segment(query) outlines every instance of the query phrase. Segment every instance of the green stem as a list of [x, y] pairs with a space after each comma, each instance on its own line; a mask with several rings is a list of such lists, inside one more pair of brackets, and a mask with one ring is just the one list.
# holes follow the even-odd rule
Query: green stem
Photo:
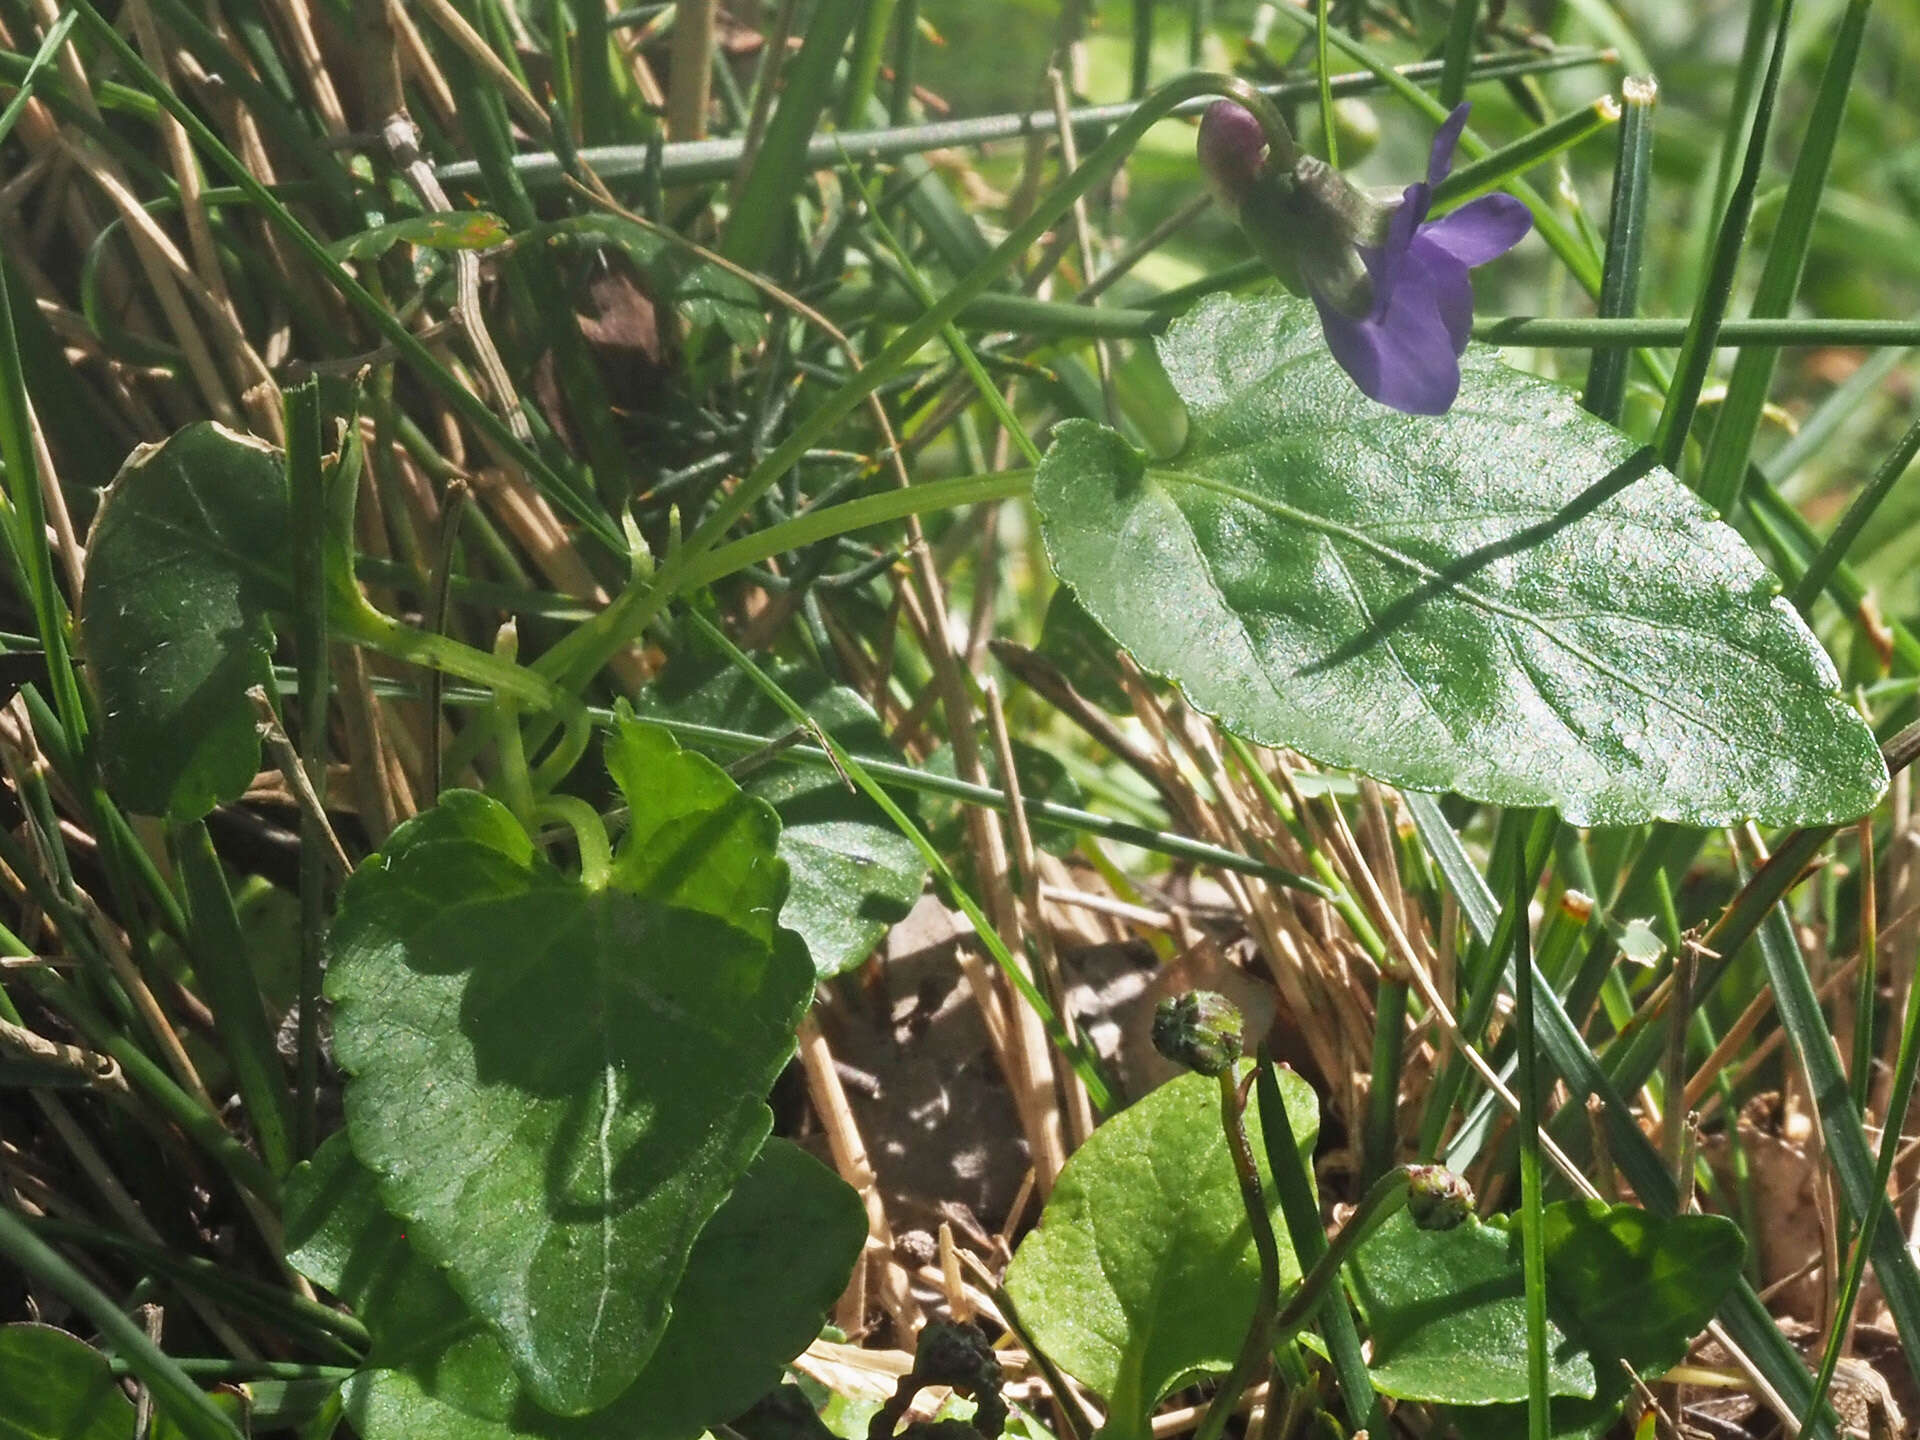
[[1528, 1440], [1548, 1440], [1551, 1430], [1542, 1164], [1539, 1130], [1539, 1082], [1535, 1037], [1535, 986], [1526, 916], [1533, 883], [1525, 865], [1516, 866], [1512, 910], [1517, 919], [1514, 929], [1514, 976], [1520, 1112], [1518, 1116], [1522, 1199], [1522, 1237], [1528, 1384]]
[[[1057, 119], [1051, 110], [1035, 110], [893, 127], [820, 133], [809, 138], [802, 162], [809, 171], [851, 164], [865, 166], [930, 151], [1057, 134]], [[658, 152], [658, 174], [664, 185], [675, 186], [726, 180], [736, 173], [746, 149], [741, 136], [664, 145]], [[1515, 52], [1477, 57], [1471, 74], [1474, 80], [1500, 80], [1610, 63], [1610, 52], [1594, 48], [1562, 48], [1549, 53]], [[653, 152], [647, 145], [585, 146], [577, 158], [608, 183], [646, 179]], [[1080, 140], [1096, 140], [1139, 108], [1135, 101], [1071, 109], [1068, 123]], [[513, 167], [530, 190], [553, 189], [566, 184], [566, 171], [558, 156], [548, 151], [514, 155]], [[1331, 77], [1334, 98], [1374, 94], [1389, 84], [1373, 72], [1347, 72]], [[1315, 99], [1317, 78], [1259, 87], [1261, 92], [1281, 106]], [[477, 161], [465, 160], [437, 166], [436, 173], [449, 190], [475, 186], [481, 175]], [[1390, 70], [1394, 78], [1414, 85], [1437, 81], [1443, 66], [1438, 60], [1412, 63]], [[1198, 115], [1203, 103], [1176, 106], [1173, 115]], [[0, 80], [12, 73], [7, 57], [0, 55]], [[119, 91], [108, 81], [103, 97], [110, 104]], [[44, 91], [57, 92], [57, 75], [42, 85]], [[145, 96], [128, 95], [128, 103], [144, 102]]]
[[[1339, 164], [1329, 60], [1328, 32], [1330, 0], [1319, 0], [1316, 17], [1316, 63], [1323, 142], [1327, 163], [1337, 169]], [[1449, 54], [1442, 77], [1442, 88], [1446, 87], [1448, 74], [1453, 68], [1453, 57]]]
[[591, 890], [604, 888], [611, 874], [612, 857], [606, 829], [597, 811], [582, 798], [568, 795], [550, 795], [532, 807], [535, 820], [557, 820], [573, 830], [579, 850], [583, 883]]
[[1275, 1343], [1289, 1339], [1307, 1325], [1332, 1291], [1341, 1268], [1378, 1227], [1408, 1203], [1411, 1167], [1396, 1166], [1371, 1185], [1348, 1221], [1330, 1243], [1322, 1258], [1305, 1274], [1274, 1321], [1273, 1336]]
[[12, 1210], [0, 1206], [0, 1250], [31, 1279], [76, 1307], [126, 1359], [129, 1367], [159, 1400], [170, 1419], [192, 1440], [241, 1440], [232, 1422], [111, 1298], [102, 1292], [77, 1269], [37, 1235]]
[[683, 572], [682, 591], [695, 589], [780, 554], [844, 534], [925, 513], [1023, 496], [1029, 492], [1034, 472], [1031, 468], [1011, 470], [952, 478], [888, 490], [836, 505], [811, 510], [713, 549]]
[[1218, 1440], [1244, 1392], [1270, 1360], [1278, 1305], [1279, 1263], [1277, 1247], [1259, 1173], [1245, 1127], [1244, 1114], [1245, 1093], [1240, 1089], [1236, 1066], [1229, 1065], [1218, 1074], [1222, 1127], [1259, 1259], [1260, 1275], [1254, 1310], [1240, 1352], [1196, 1432], [1195, 1440]]

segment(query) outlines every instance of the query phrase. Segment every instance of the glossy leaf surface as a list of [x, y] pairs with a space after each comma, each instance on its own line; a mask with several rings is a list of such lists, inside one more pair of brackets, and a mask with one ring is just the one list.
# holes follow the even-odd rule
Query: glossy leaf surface
[[[1187, 1378], [1228, 1368], [1237, 1354], [1255, 1305], [1260, 1265], [1221, 1127], [1219, 1083], [1191, 1073], [1168, 1082], [1097, 1128], [1063, 1170], [1038, 1227], [1024, 1240], [1007, 1274], [1006, 1284], [1035, 1340], [1062, 1368], [1106, 1397], [1111, 1413], [1106, 1434], [1116, 1440], [1147, 1436], [1155, 1402]], [[1310, 1159], [1318, 1127], [1318, 1104], [1310, 1085], [1288, 1070], [1280, 1074], [1299, 1149]], [[1266, 1186], [1280, 1248], [1283, 1287], [1299, 1274], [1269, 1179]], [[1264, 1154], [1257, 1114], [1250, 1106], [1246, 1120], [1255, 1156]]]
[[1243, 735], [1412, 789], [1449, 790], [1502, 805], [1555, 806], [1573, 824], [1629, 824], [1660, 818], [1707, 826], [1755, 816], [1776, 824], [1834, 823], [1860, 815], [1884, 789], [1887, 777], [1871, 733], [1839, 693], [1835, 669], [1765, 568], [1734, 532], [1625, 436], [1579, 409], [1571, 393], [1503, 366], [1488, 349], [1469, 349], [1459, 400], [1445, 417], [1403, 416], [1359, 395], [1325, 350], [1310, 304], [1281, 297], [1206, 301], [1167, 332], [1160, 352], [1192, 422], [1186, 446], [1170, 460], [1148, 460], [1112, 431], [1080, 419], [1061, 423], [1033, 486], [1052, 563], [1090, 615], [1150, 670], [1176, 680], [1197, 705]]
[[788, 1142], [770, 1139], [697, 1240], [673, 1297], [673, 1312], [659, 1346], [631, 1386], [603, 1410], [573, 1420], [554, 1416], [526, 1399], [493, 1332], [468, 1311], [437, 1270], [421, 1261], [379, 1202], [372, 1176], [354, 1159], [342, 1136], [335, 1136], [289, 1181], [289, 1259], [349, 1303], [375, 1337], [368, 1370], [348, 1383], [349, 1414], [368, 1440], [406, 1440], [443, 1434], [542, 1436], [565, 1440], [680, 1440], [741, 1411], [778, 1382], [782, 1365], [811, 1341], [865, 1241], [866, 1216], [855, 1192], [824, 1166]]
[[603, 1407], [630, 1385], [661, 1340], [670, 1299], [695, 1239], [769, 1133], [765, 1093], [793, 1048], [793, 1029], [814, 981], [800, 944], [773, 921], [786, 886], [771, 808], [742, 794], [706, 759], [680, 752], [659, 730], [621, 722], [608, 750], [635, 817], [607, 887], [595, 891], [547, 862], [503, 806], [463, 791], [406, 825], [350, 881], [340, 906], [328, 979], [353, 1152], [376, 1174], [384, 1206], [404, 1223], [408, 1238], [498, 1335], [530, 1395], [557, 1414], [580, 1414]]
[[204, 421], [133, 453], [105, 495], [88, 540], [88, 562], [79, 615], [81, 646], [101, 705], [105, 769], [112, 794], [130, 809], [183, 822], [197, 819], [243, 792], [259, 767], [256, 715], [245, 694], [249, 685], [269, 683], [273, 632], [266, 613], [289, 603], [284, 473], [279, 457], [264, 444]]
[[[927, 867], [917, 851], [870, 798], [849, 789], [832, 770], [781, 763], [777, 757], [741, 775], [742, 790], [771, 804], [782, 820], [777, 852], [787, 864], [792, 880], [780, 920], [805, 940], [817, 973], [824, 978], [863, 962], [891, 925], [910, 910], [924, 883]], [[670, 666], [645, 700], [648, 713], [775, 737], [792, 730], [786, 716], [740, 672], [680, 662]], [[813, 671], [777, 670], [773, 676], [819, 725], [857, 756], [885, 756], [891, 747], [876, 715], [857, 694]]]

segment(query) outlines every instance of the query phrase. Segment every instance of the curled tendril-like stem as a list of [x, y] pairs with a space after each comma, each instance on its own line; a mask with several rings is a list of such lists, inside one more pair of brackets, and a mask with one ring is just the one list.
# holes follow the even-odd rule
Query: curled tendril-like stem
[[1215, 82], [1215, 93], [1242, 106], [1258, 121], [1266, 138], [1268, 147], [1266, 167], [1270, 174], [1291, 174], [1300, 155], [1297, 143], [1273, 102], [1249, 82], [1237, 76], [1209, 73], [1202, 78]]

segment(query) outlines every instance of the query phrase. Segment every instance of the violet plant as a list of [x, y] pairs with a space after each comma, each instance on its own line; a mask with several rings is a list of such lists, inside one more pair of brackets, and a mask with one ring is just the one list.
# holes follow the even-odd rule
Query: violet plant
[[[1551, 36], [1467, 2], [1389, 65], [1367, 6], [1276, 6], [1266, 20], [1314, 33], [1312, 77], [1275, 83], [1265, 34], [1236, 35], [1236, 69], [1149, 85], [1155, 6], [1137, 3], [1134, 103], [1083, 107], [1062, 71], [1048, 112], [919, 125], [928, 0], [670, 6], [284, 3], [264, 26], [246, 0], [9, 6], [0, 113], [0, 573], [0, 795], [0, 1435], [378, 1440], [748, 1440], [905, 1435], [1147, 1440], [1177, 1409], [1218, 1440], [1265, 1381], [1261, 1440], [1317, 1433], [1616, 1436], [1672, 1394], [1709, 1323], [1767, 1425], [1832, 1437], [1826, 1397], [1869, 1266], [1909, 1357], [1920, 1354], [1920, 1281], [1890, 1182], [1920, 1062], [1920, 998], [1878, 970], [1880, 853], [1905, 893], [1912, 826], [1889, 777], [1915, 759], [1913, 605], [1889, 500], [1920, 446], [1920, 426], [1875, 452], [1902, 352], [1867, 362], [1777, 451], [1764, 443], [1777, 352], [1803, 340], [1920, 344], [1913, 325], [1784, 317], [1824, 303], [1815, 217], [1913, 239], [1879, 200], [1823, 205], [1869, 5], [1844, 0], [1745, 320], [1727, 317], [1769, 159], [1793, 5], [1756, 4], [1725, 141], [1687, 209], [1718, 218], [1703, 258], [1649, 227], [1652, 81], [1567, 109], [1533, 78], [1610, 64], [1562, 13]], [[1844, 1262], [1816, 1374], [1747, 1263], [1737, 1190], [1694, 1162], [1688, 1108], [1730, 1115], [1761, 1085], [1774, 1023], [1802, 1071]], [[907, 1197], [897, 1074], [931, 1056], [941, 1097], [983, 1075], [991, 1131], [942, 1172], [1029, 1177], [976, 1226], [943, 1195]], [[1184, 224], [1143, 164], [1125, 201], [1108, 184], [1155, 126], [1195, 119], [1198, 159], [1172, 185], [1209, 189], [1258, 263], [1164, 292], [1143, 262]], [[1330, 146], [1337, 92], [1371, 97], [1400, 150], [1431, 145], [1423, 179], [1377, 191], [1299, 148], [1283, 117], [1317, 96]], [[1520, 280], [1550, 258], [1599, 317], [1474, 317], [1473, 273], [1534, 232]], [[1004, 215], [926, 150], [1055, 132], [1059, 178], [1033, 153]], [[1606, 240], [1532, 169], [1591, 160], [1621, 115]], [[1152, 1037], [1083, 1002], [1161, 991], [1175, 967], [1211, 967], [1259, 1019], [1208, 991], [1167, 1002]], [[1811, 925], [1861, 970], [1839, 1046], [1799, 942]], [[1780, 489], [1872, 476], [1825, 541]], [[1579, 397], [1546, 349], [1520, 370], [1476, 338], [1600, 349]], [[1644, 294], [1646, 254], [1705, 277], [1697, 292]], [[1722, 347], [1743, 347], [1709, 428], [1693, 424]], [[977, 1010], [984, 1039], [954, 1064], [936, 1027]], [[848, 1057], [868, 1021], [883, 1026], [874, 1075]]]
[[1412, 414], [1443, 415], [1455, 400], [1472, 318], [1470, 269], [1494, 260], [1518, 244], [1531, 228], [1531, 215], [1519, 200], [1502, 192], [1481, 196], [1436, 219], [1428, 219], [1434, 191], [1450, 172], [1456, 144], [1471, 107], [1464, 102], [1453, 110], [1434, 137], [1426, 177], [1393, 196], [1361, 188], [1320, 159], [1271, 144], [1251, 112], [1224, 99], [1211, 105], [1201, 118], [1197, 156], [1210, 191], [1290, 289], [1313, 300], [1329, 350], [1361, 391], [1382, 404]]

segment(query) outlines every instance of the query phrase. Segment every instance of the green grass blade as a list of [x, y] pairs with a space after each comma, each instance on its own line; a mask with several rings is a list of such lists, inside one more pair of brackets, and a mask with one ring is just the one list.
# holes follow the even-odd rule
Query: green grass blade
[[1727, 309], [1766, 150], [1794, 0], [1781, 0], [1778, 22], [1755, 109], [1740, 174], [1727, 203], [1715, 241], [1711, 265], [1698, 299], [1653, 442], [1666, 468], [1678, 474], [1689, 433]]
[[169, 844], [187, 897], [187, 945], [194, 971], [212, 1011], [235, 1084], [269, 1169], [283, 1177], [294, 1161], [291, 1117], [285, 1080], [256, 975], [222, 867], [204, 823], [199, 822], [173, 830]]
[[[1799, 287], [1862, 44], [1872, 0], [1850, 0], [1838, 26], [1777, 224], [1768, 244], [1766, 259], [1750, 311], [1752, 318], [1775, 318], [1787, 315]], [[1701, 498], [1725, 515], [1734, 513], [1740, 501], [1747, 464], [1773, 374], [1776, 353], [1759, 346], [1744, 349], [1734, 367], [1706, 449], [1699, 482]]]
[[[1657, 86], [1651, 76], [1629, 76], [1622, 84], [1623, 117], [1612, 187], [1609, 234], [1597, 311], [1602, 318], [1631, 317], [1637, 308], [1645, 249]], [[1596, 349], [1591, 358], [1583, 401], [1589, 412], [1618, 425], [1624, 404], [1629, 357], [1624, 349]]]
[[[1440, 104], [1450, 111], [1464, 99], [1467, 77], [1468, 64], [1479, 19], [1480, 0], [1454, 0], [1443, 52], [1444, 67], [1437, 94]], [[1322, 0], [1323, 11], [1328, 0]]]
[[240, 1440], [240, 1433], [213, 1401], [147, 1335], [121, 1308], [32, 1230], [9, 1207], [0, 1207], [0, 1250], [26, 1275], [69, 1303], [87, 1317], [161, 1403], [167, 1417], [191, 1440]]
[[1538, 988], [1531, 957], [1530, 932], [1525, 918], [1533, 891], [1523, 870], [1517, 868], [1511, 910], [1519, 919], [1514, 928], [1513, 962], [1515, 970], [1516, 1026], [1519, 1067], [1519, 1108], [1518, 1125], [1522, 1203], [1521, 1222], [1528, 1379], [1528, 1440], [1548, 1440], [1551, 1428], [1542, 1162], [1539, 1128], [1541, 1079], [1535, 1053], [1535, 995]]
[[1793, 588], [1790, 599], [1804, 613], [1823, 591], [1856, 540], [1920, 451], [1920, 421], [1915, 421], [1861, 490]]
[[727, 258], [749, 269], [765, 269], [788, 220], [790, 203], [808, 173], [805, 163], [807, 144], [828, 104], [836, 66], [849, 36], [864, 7], [865, 0], [822, 0], [809, 20], [800, 53], [787, 66], [784, 88], [755, 160], [740, 191], [720, 249]]
[[[1294, 1134], [1288, 1118], [1284, 1094], [1277, 1081], [1271, 1059], [1263, 1051], [1256, 1074], [1256, 1095], [1268, 1165], [1293, 1251], [1303, 1273], [1310, 1272], [1330, 1248], [1306, 1163], [1288, 1139]], [[1373, 1387], [1345, 1288], [1335, 1284], [1317, 1317], [1340, 1383], [1343, 1403], [1353, 1430], [1383, 1436], [1391, 1434], [1380, 1399]]]

